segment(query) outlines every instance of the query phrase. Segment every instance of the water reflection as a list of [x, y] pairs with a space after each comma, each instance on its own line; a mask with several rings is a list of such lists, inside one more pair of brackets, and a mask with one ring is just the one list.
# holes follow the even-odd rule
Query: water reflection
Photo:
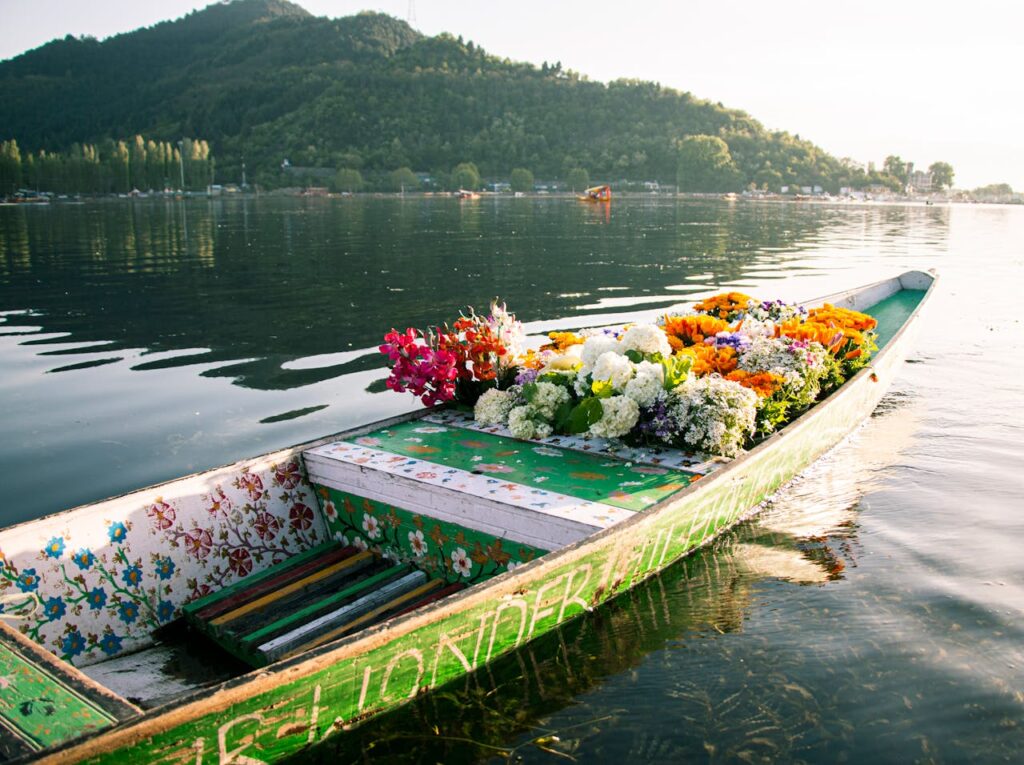
[[830, 224], [819, 215], [785, 214], [753, 205], [690, 204], [616, 205], [614, 217], [592, 228], [594, 209], [568, 200], [479, 200], [472, 203], [410, 198], [355, 200], [116, 201], [0, 211], [0, 307], [32, 310], [44, 334], [68, 333], [59, 340], [165, 352], [198, 347], [209, 349], [202, 357], [175, 356], [175, 364], [250, 360], [222, 372], [240, 385], [273, 390], [305, 382], [280, 372], [282, 364], [309, 356], [372, 346], [389, 325], [423, 325], [500, 293], [528, 321], [610, 310], [672, 304], [706, 285], [685, 283], [686, 275], [698, 273], [714, 284], [740, 283], [760, 266], [751, 257], [768, 247], [774, 271], [786, 266], [785, 254], [818, 239]]
[[[834, 450], [776, 496], [759, 517], [602, 608], [389, 716], [354, 729], [294, 758], [294, 762], [469, 762], [486, 759], [669, 762], [720, 758], [727, 761], [827, 759], [863, 720], [847, 719], [850, 709], [871, 718], [893, 692], [902, 704], [903, 692], [869, 683], [856, 661], [833, 667], [827, 679], [828, 694], [798, 678], [808, 658], [788, 654], [776, 631], [812, 629], [834, 621], [820, 594], [844, 582], [847, 570], [857, 567], [860, 551], [858, 519], [863, 498], [882, 486], [881, 475], [912, 442], [924, 407], [913, 397], [903, 393], [891, 396], [869, 427]], [[804, 602], [800, 613], [776, 614], [765, 608], [780, 590]]]

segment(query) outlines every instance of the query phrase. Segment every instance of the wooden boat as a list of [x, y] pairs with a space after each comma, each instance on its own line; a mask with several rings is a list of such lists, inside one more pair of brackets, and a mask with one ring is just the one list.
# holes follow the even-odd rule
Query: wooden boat
[[578, 195], [577, 198], [579, 201], [590, 202], [610, 202], [612, 197], [611, 189], [610, 185], [600, 185], [586, 189], [582, 195]]
[[459, 409], [424, 410], [0, 531], [0, 745], [5, 756], [51, 762], [268, 762], [280, 759], [476, 669], [627, 590], [755, 512], [764, 499], [850, 432], [875, 407], [903, 360], [922, 306], [935, 285], [932, 273], [910, 272], [823, 300], [872, 313], [879, 321], [879, 350], [870, 365], [790, 424], [732, 462], [711, 461], [681, 452], [611, 454], [601, 442], [553, 436], [540, 442], [515, 441], [495, 428], [479, 428]]
[[460, 199], [480, 199], [480, 194], [474, 191], [464, 189], [460, 189], [456, 192], [456, 196]]

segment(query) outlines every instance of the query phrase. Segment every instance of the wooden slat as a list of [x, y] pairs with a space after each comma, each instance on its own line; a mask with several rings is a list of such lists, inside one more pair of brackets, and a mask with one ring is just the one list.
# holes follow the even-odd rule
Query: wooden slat
[[213, 619], [209, 623], [215, 628], [219, 627], [223, 628], [242, 616], [271, 606], [276, 602], [298, 591], [336, 574], [357, 570], [372, 562], [373, 556], [369, 551], [363, 551], [320, 569], [316, 570], [302, 578], [280, 587], [235, 609]]
[[319, 614], [344, 602], [361, 596], [369, 590], [374, 589], [408, 573], [411, 568], [408, 564], [400, 564], [385, 569], [292, 613], [286, 615], [253, 631], [238, 637], [245, 647], [257, 646], [272, 636], [291, 629], [305, 621], [315, 618]]
[[409, 601], [420, 597], [442, 584], [442, 580], [430, 580], [413, 590], [406, 592], [376, 608], [304, 644], [295, 647], [280, 657], [286, 658], [316, 647], [339, 637], [355, 629], [365, 627], [398, 608]]
[[241, 592], [266, 579], [276, 577], [284, 567], [290, 568], [316, 558], [341, 545], [334, 540], [291, 557], [286, 561], [240, 580], [229, 586], [184, 605], [181, 610], [187, 615], [191, 615], [237, 593]]
[[427, 605], [464, 589], [467, 586], [461, 582], [457, 582], [446, 586], [442, 589], [432, 593], [426, 597], [419, 600], [392, 614], [393, 617], [398, 617]]
[[237, 591], [193, 613], [198, 620], [209, 621], [246, 603], [273, 591], [277, 588], [335, 562], [357, 554], [359, 550], [354, 547], [340, 547], [329, 545], [326, 554], [302, 561], [297, 565], [271, 567], [251, 587]]

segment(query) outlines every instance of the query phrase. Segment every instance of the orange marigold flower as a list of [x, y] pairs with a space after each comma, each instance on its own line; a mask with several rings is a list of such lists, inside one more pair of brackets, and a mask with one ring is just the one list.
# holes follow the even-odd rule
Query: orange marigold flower
[[744, 387], [754, 390], [760, 398], [766, 398], [774, 394], [783, 385], [783, 378], [770, 372], [751, 373], [745, 370], [738, 369], [725, 376], [727, 379], [737, 382]]
[[696, 311], [716, 316], [723, 320], [734, 320], [738, 314], [746, 310], [748, 303], [753, 299], [744, 293], [736, 292], [730, 292], [712, 296], [693, 305]]
[[701, 344], [688, 347], [681, 351], [680, 355], [688, 355], [694, 358], [694, 362], [690, 372], [699, 377], [714, 373], [726, 376], [737, 368], [738, 361], [736, 351], [731, 347], [717, 347], [709, 345]]
[[673, 349], [678, 350], [690, 346], [703, 343], [706, 337], [713, 336], [720, 332], [730, 330], [730, 326], [727, 322], [713, 316], [705, 315], [689, 315], [687, 316], [666, 316], [663, 328]]
[[877, 325], [877, 320], [866, 314], [856, 311], [839, 307], [826, 303], [822, 307], [810, 309], [808, 316], [808, 321], [820, 323], [829, 324], [838, 328], [864, 331], [874, 329]]

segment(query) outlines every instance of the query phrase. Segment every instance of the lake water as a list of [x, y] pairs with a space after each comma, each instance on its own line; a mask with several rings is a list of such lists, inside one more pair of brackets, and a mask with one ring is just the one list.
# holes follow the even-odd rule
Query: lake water
[[367, 422], [409, 408], [410, 400], [382, 390], [383, 369], [372, 349], [386, 329], [437, 322], [500, 294], [533, 331], [641, 318], [720, 289], [737, 288], [764, 298], [811, 298], [915, 268], [937, 268], [942, 276], [909, 362], [874, 416], [855, 435], [781, 493], [767, 513], [617, 601], [439, 693], [328, 742], [302, 758], [311, 761], [473, 761], [478, 760], [670, 762], [689, 761], [1019, 761], [1024, 745], [1024, 335], [1020, 306], [1024, 277], [1024, 207], [845, 206], [651, 199], [616, 199], [609, 211], [563, 199], [382, 199], [120, 200], [30, 208], [0, 207], [0, 472], [4, 493], [0, 524], [6, 525]]

